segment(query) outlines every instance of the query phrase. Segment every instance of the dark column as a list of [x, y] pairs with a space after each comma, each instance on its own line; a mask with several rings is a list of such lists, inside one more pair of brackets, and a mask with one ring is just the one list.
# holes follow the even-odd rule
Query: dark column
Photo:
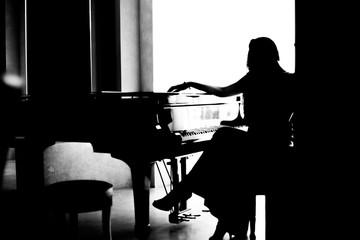
[[89, 4], [89, 0], [68, 0], [58, 1], [39, 0], [35, 1], [28, 1], [27, 6], [27, 35], [28, 79], [29, 95], [52, 96], [64, 96], [86, 94], [90, 93], [91, 79], [90, 56], [90, 35]]
[[5, 71], [6, 67], [6, 54], [5, 35], [5, 1], [0, 1], [0, 72], [1, 74]]
[[96, 91], [121, 91], [120, 76], [120, 26], [120, 17], [119, 13], [120, 9], [117, 0], [92, 0], [92, 21], [91, 28], [92, 26], [93, 52], [93, 64], [94, 82]]

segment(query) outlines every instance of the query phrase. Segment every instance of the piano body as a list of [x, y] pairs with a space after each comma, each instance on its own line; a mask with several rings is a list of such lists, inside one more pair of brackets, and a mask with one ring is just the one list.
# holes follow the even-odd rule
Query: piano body
[[[172, 159], [176, 164], [178, 157], [201, 151], [224, 119], [232, 120], [238, 116], [241, 103], [240, 97], [219, 98], [205, 94], [165, 93], [141, 92], [134, 93], [112, 92], [101, 92], [79, 97], [64, 96], [59, 98], [55, 97], [48, 99], [26, 96], [21, 98], [19, 102], [19, 113], [27, 118], [25, 122], [18, 123], [15, 140], [17, 164], [17, 183], [19, 191], [27, 191], [31, 194], [35, 191], [41, 191], [44, 185], [43, 160], [43, 152], [45, 148], [54, 144], [58, 141], [79, 142], [90, 142], [95, 152], [109, 153], [115, 158], [120, 159], [128, 164], [131, 170], [134, 195], [135, 215], [135, 234], [140, 238], [146, 238], [149, 232], [149, 194], [151, 167], [154, 162], [164, 159]], [[176, 165], [172, 171], [177, 171]], [[21, 122], [24, 118], [18, 117]]]

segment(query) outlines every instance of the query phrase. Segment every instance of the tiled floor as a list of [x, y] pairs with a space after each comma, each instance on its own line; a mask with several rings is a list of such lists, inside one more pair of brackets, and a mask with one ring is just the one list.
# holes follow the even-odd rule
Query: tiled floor
[[[216, 225], [217, 219], [211, 215], [203, 204], [203, 199], [195, 195], [187, 202], [190, 209], [189, 213], [200, 216], [187, 222], [176, 224], [169, 223], [168, 218], [169, 212], [159, 211], [150, 205], [150, 217], [151, 231], [148, 240], [160, 240], [164, 239], [171, 240], [202, 240], [206, 240], [212, 235]], [[52, 239], [59, 234], [46, 227], [48, 222], [43, 223], [39, 218], [35, 205], [26, 200], [27, 196], [13, 200], [9, 200], [6, 204], [2, 204], [5, 210], [5, 216], [2, 211], [2, 229], [0, 233], [1, 239], [20, 239], [19, 236], [24, 234], [30, 238], [42, 235], [46, 239]], [[136, 240], [133, 230], [134, 226], [134, 216], [133, 193], [131, 188], [114, 190], [112, 212], [111, 219], [113, 240]], [[84, 213], [79, 215], [79, 240], [93, 240], [102, 238], [101, 211], [96, 212]], [[258, 204], [257, 223], [257, 240], [264, 240], [263, 213], [262, 204]], [[150, 198], [150, 202], [163, 196], [165, 192], [163, 188], [160, 187], [151, 189]], [[225, 235], [224, 240], [229, 239], [229, 235]], [[4, 238], [6, 232], [8, 238]]]

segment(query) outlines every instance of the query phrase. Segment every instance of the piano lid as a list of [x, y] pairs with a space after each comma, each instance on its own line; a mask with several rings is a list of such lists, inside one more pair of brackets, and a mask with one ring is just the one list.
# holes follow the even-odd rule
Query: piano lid
[[220, 125], [221, 121], [226, 120], [234, 120], [239, 114], [239, 112], [243, 112], [242, 106], [242, 98], [238, 96], [234, 96], [225, 98], [207, 94], [180, 94], [169, 96], [169, 103], [164, 105], [164, 109], [170, 109], [172, 121], [168, 126], [171, 131], [184, 131], [211, 127]]
[[152, 92], [148, 91], [142, 92], [131, 92], [113, 91], [102, 91], [98, 92], [91, 93], [93, 94], [114, 95], [119, 96], [125, 98], [148, 98], [159, 97], [157, 98], [167, 97], [173, 95], [177, 95], [180, 93], [161, 92]]
[[237, 102], [239, 103], [243, 101], [241, 95], [237, 95], [229, 97], [217, 97], [217, 96], [205, 93], [195, 93], [173, 92], [132, 92], [110, 91], [101, 91], [99, 92], [95, 92], [91, 94], [96, 95], [104, 95], [115, 96], [124, 99], [147, 98], [151, 98], [159, 101], [163, 108], [181, 107], [185, 106], [208, 105], [215, 105], [232, 103]]

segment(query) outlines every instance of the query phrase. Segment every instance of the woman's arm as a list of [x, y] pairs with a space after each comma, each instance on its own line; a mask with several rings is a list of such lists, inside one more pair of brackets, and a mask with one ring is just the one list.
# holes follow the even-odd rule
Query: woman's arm
[[223, 87], [208, 85], [195, 82], [185, 82], [181, 84], [172, 87], [167, 91], [171, 92], [175, 92], [182, 91], [186, 89], [191, 87], [209, 94], [215, 95], [221, 97], [226, 97], [238, 94], [242, 92], [243, 79], [246, 78], [247, 75], [246, 75], [238, 81], [230, 85]]

